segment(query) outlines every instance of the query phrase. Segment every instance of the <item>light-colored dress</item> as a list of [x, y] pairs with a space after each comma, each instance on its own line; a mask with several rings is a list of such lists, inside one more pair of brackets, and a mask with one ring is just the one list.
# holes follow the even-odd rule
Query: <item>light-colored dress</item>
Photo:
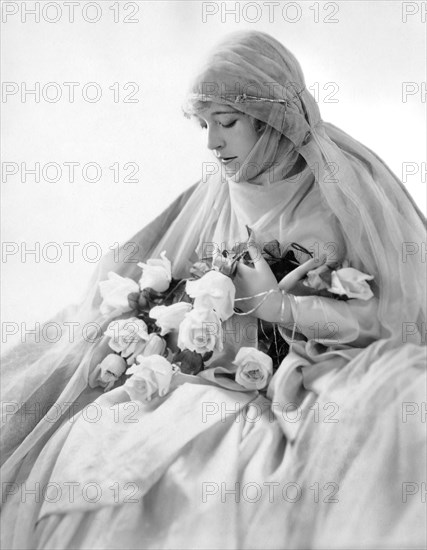
[[[97, 388], [83, 395], [85, 407], [73, 416], [71, 408], [62, 420], [62, 426], [32, 449], [8, 477], [2, 516], [3, 548], [54, 549], [307, 548], [420, 548], [426, 546], [425, 499], [425, 347], [405, 341], [398, 346], [382, 336], [376, 313], [377, 299], [340, 301], [318, 296], [296, 296], [292, 307], [298, 330], [289, 353], [274, 376], [266, 393], [238, 390], [219, 375], [207, 379], [197, 375], [168, 393], [145, 404], [131, 400], [121, 386], [103, 394]], [[296, 242], [307, 248], [337, 243], [340, 258], [347, 254], [338, 228], [318, 205], [315, 212], [302, 201], [297, 208], [290, 203], [287, 221], [287, 242]], [[244, 326], [252, 319], [234, 316], [225, 323], [227, 339], [223, 356], [215, 356], [211, 365], [227, 365], [237, 348], [246, 345]]]

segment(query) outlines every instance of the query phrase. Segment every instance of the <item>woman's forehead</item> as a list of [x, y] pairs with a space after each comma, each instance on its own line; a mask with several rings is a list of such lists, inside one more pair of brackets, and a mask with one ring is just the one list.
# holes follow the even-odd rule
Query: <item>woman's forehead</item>
[[236, 110], [231, 107], [222, 106], [218, 105], [212, 105], [212, 106], [210, 110], [210, 114], [214, 116], [214, 115], [237, 114], [241, 114], [240, 112]]
[[239, 111], [230, 106], [218, 103], [212, 102], [214, 101], [210, 101], [205, 103], [204, 101], [205, 105], [201, 105], [197, 108], [195, 110], [194, 114], [197, 116], [209, 115], [212, 116], [230, 114], [241, 114]]

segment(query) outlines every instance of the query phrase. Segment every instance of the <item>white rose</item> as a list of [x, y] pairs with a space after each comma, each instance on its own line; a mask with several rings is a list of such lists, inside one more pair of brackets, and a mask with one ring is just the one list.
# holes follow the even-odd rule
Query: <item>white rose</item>
[[161, 329], [161, 334], [162, 336], [174, 330], [178, 330], [180, 325], [184, 318], [186, 313], [188, 313], [192, 308], [192, 304], [184, 302], [179, 302], [168, 306], [161, 305], [153, 307], [149, 312], [149, 316], [154, 319], [156, 319], [156, 323]]
[[166, 343], [164, 339], [156, 333], [151, 333], [144, 347], [140, 353], [136, 358], [137, 363], [142, 357], [147, 357], [153, 355], [160, 355], [162, 356], [166, 348]]
[[94, 370], [94, 371], [90, 377], [89, 383], [91, 387], [101, 386], [105, 388], [103, 392], [109, 391], [120, 377], [125, 371], [127, 366], [125, 360], [117, 354], [108, 354], [103, 360]]
[[260, 390], [267, 386], [268, 383], [273, 371], [273, 361], [268, 355], [254, 348], [246, 347], [242, 347], [238, 352], [233, 363], [238, 367], [235, 377], [236, 382], [248, 389]]
[[195, 298], [194, 305], [194, 309], [214, 308], [223, 322], [233, 315], [234, 311], [233, 308], [236, 289], [231, 279], [225, 275], [215, 270], [207, 273], [199, 279], [194, 281], [187, 281], [186, 286], [186, 292], [190, 297]]
[[156, 355], [151, 356], [138, 358], [139, 362], [130, 368], [127, 372], [132, 375], [125, 383], [123, 387], [127, 392], [131, 399], [144, 402], [150, 401], [152, 397], [156, 394], [161, 397], [168, 393], [173, 373], [172, 365], [163, 357]]
[[221, 321], [216, 312], [211, 309], [193, 309], [186, 314], [184, 320], [180, 323], [178, 338], [178, 347], [182, 350], [187, 349], [202, 354], [212, 351], [215, 349], [219, 351], [223, 350], [222, 339], [222, 330]]
[[146, 323], [142, 320], [132, 316], [131, 318], [112, 321], [106, 329], [105, 334], [110, 337], [109, 346], [123, 357], [128, 359], [128, 364], [131, 364], [136, 356], [143, 351], [149, 338]]
[[143, 269], [143, 273], [140, 279], [139, 284], [140, 289], [151, 288], [158, 292], [163, 292], [168, 289], [172, 278], [171, 267], [171, 262], [166, 257], [166, 253], [164, 250], [160, 255], [162, 259], [149, 259], [146, 264], [141, 262], [136, 264]]
[[345, 295], [349, 298], [357, 298], [363, 300], [367, 300], [373, 297], [373, 293], [369, 285], [366, 281], [374, 279], [374, 277], [363, 273], [354, 268], [346, 267], [332, 272], [331, 281], [331, 285], [328, 290], [333, 293], [340, 295]]
[[113, 312], [117, 315], [133, 310], [132, 309], [128, 301], [128, 295], [134, 292], [139, 292], [139, 287], [136, 282], [129, 278], [125, 278], [113, 272], [108, 272], [108, 280], [99, 282], [100, 291], [103, 301], [100, 307], [101, 314], [106, 315], [113, 313]]
[[312, 270], [308, 271], [306, 280], [303, 280], [303, 284], [308, 287], [310, 287], [319, 290], [327, 289], [329, 287], [331, 280], [331, 270], [325, 263], [317, 268]]

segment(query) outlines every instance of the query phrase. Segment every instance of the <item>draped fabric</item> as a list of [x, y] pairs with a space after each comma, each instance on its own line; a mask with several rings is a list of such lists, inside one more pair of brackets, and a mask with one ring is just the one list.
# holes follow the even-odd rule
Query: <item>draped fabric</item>
[[[4, 480], [19, 466], [23, 458], [35, 447], [43, 444], [46, 439], [63, 421], [101, 393], [101, 388], [89, 388], [88, 382], [91, 371], [108, 352], [109, 348], [100, 336], [113, 318], [102, 315], [99, 310], [101, 302], [98, 282], [107, 278], [108, 272], [113, 271], [121, 275], [137, 279], [141, 272], [136, 262], [151, 256], [151, 250], [181, 210], [196, 186], [194, 185], [176, 199], [165, 211], [122, 246], [117, 257], [112, 253], [107, 254], [97, 268], [80, 305], [71, 305], [44, 324], [57, 323], [62, 336], [60, 341], [53, 343], [43, 337], [43, 326], [32, 338], [10, 350], [2, 359], [2, 382], [1, 386], [3, 407], [2, 430], [2, 459]], [[122, 260], [129, 257], [129, 244], [131, 251], [136, 251], [130, 262]], [[74, 322], [74, 330], [69, 329]]]
[[[425, 221], [403, 186], [382, 161], [368, 149], [336, 127], [322, 121], [317, 104], [305, 86], [304, 76], [296, 59], [288, 50], [273, 38], [263, 33], [242, 31], [230, 35], [214, 51], [196, 78], [189, 95], [187, 112], [194, 112], [197, 102], [210, 100], [230, 106], [265, 123], [285, 136], [304, 159], [317, 182], [322, 202], [341, 224], [349, 257], [357, 268], [374, 275], [380, 301], [378, 315], [387, 335], [401, 341], [402, 320], [415, 323], [421, 328], [426, 319], [425, 270], [420, 254], [412, 254], [413, 250], [421, 251], [425, 237]], [[308, 174], [304, 170], [284, 181], [283, 192], [279, 201], [273, 202], [279, 211], [288, 203], [288, 181], [297, 186], [300, 197], [304, 196]], [[246, 212], [255, 206], [251, 197], [243, 189], [232, 205]], [[244, 100], [243, 95], [286, 102]], [[257, 144], [262, 153], [256, 160], [260, 168], [266, 152]], [[267, 168], [268, 175], [264, 185], [270, 185], [273, 171]], [[288, 164], [295, 165], [295, 156]]]
[[[43, 326], [31, 342], [15, 347], [3, 360], [3, 495], [6, 548], [181, 548], [189, 547], [260, 548], [357, 547], [356, 535], [366, 526], [358, 547], [387, 548], [395, 541], [423, 548], [420, 501], [402, 502], [402, 482], [421, 484], [424, 461], [422, 422], [401, 423], [402, 404], [423, 402], [426, 309], [425, 266], [419, 253], [425, 240], [425, 221], [401, 183], [375, 154], [339, 129], [321, 119], [318, 106], [306, 88], [302, 72], [294, 56], [275, 39], [258, 31], [235, 32], [218, 45], [196, 76], [184, 106], [186, 114], [197, 113], [208, 100], [229, 106], [267, 125], [239, 172], [230, 178], [220, 168], [185, 191], [162, 214], [120, 247], [119, 263], [113, 253], [106, 255], [91, 279], [83, 301], [60, 312], [54, 320], [64, 329], [58, 343], [43, 342]], [[247, 238], [246, 225], [251, 225], [261, 242], [278, 239], [284, 251], [295, 241], [314, 253], [327, 252], [330, 262], [348, 260], [352, 266], [373, 276], [374, 299], [364, 303], [359, 300], [339, 301], [317, 296], [294, 296], [292, 309], [300, 334], [289, 342], [292, 348], [270, 383], [266, 396], [215, 386], [215, 376], [195, 377], [198, 383], [181, 385], [168, 397], [138, 408], [139, 425], [112, 420], [105, 413], [100, 424], [83, 423], [81, 411], [95, 402], [106, 413], [113, 405], [124, 408], [128, 401], [120, 387], [104, 395], [100, 388], [89, 386], [90, 373], [109, 351], [107, 339], [99, 337], [113, 317], [100, 314], [99, 284], [110, 271], [137, 280], [142, 272], [136, 263], [159, 255], [163, 250], [172, 261], [174, 278], [186, 276], [192, 263], [216, 247], [227, 248]], [[207, 507], [196, 512], [202, 483], [281, 482], [288, 480], [304, 485], [338, 483], [345, 503], [335, 508], [306, 501], [271, 503], [266, 491], [256, 505], [210, 499]], [[28, 483], [96, 482], [107, 491], [112, 478], [123, 485], [134, 481], [141, 488], [138, 507], [120, 503], [60, 500], [54, 503], [22, 503], [17, 486]], [[342, 413], [339, 424], [307, 421], [312, 411], [334, 402]], [[236, 405], [225, 423], [217, 416], [203, 423], [200, 413], [205, 403]], [[299, 423], [288, 422], [273, 408], [295, 403], [303, 415]], [[234, 351], [245, 342], [236, 342], [235, 318], [229, 320], [228, 338]], [[263, 405], [259, 424], [248, 422], [248, 411]], [[370, 509], [369, 487], [378, 483], [380, 489]], [[355, 491], [362, 477], [368, 486]], [[70, 322], [77, 327], [70, 342]], [[214, 360], [219, 369], [224, 357]], [[338, 327], [331, 334], [330, 321]], [[236, 422], [243, 412], [246, 421]]]

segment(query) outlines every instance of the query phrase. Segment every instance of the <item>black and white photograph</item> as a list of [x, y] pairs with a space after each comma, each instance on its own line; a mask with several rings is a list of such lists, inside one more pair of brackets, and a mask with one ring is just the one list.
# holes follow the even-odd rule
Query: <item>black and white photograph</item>
[[388, 0], [209, 1], [197, 0], [1, 0], [1, 420], [1, 546], [2, 550], [415, 550], [427, 548], [427, 396], [426, 143], [427, 1]]

